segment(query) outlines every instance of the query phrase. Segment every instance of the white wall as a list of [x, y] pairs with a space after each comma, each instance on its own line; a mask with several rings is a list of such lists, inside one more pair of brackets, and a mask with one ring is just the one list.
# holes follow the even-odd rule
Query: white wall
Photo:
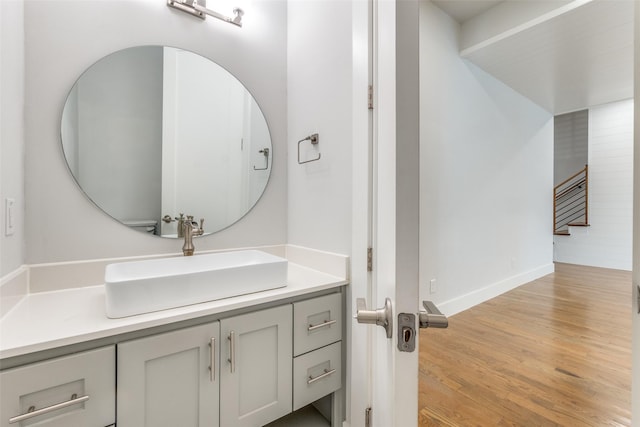
[[188, 49], [213, 60], [235, 75], [254, 96], [265, 114], [274, 144], [273, 170], [265, 194], [256, 206], [245, 218], [222, 232], [196, 239], [196, 250], [286, 243], [286, 164], [287, 150], [286, 63], [287, 7], [283, 0], [252, 1], [246, 12], [242, 29], [211, 18], [203, 21], [170, 8], [162, 1], [45, 1], [31, 0], [25, 6], [26, 79], [26, 152], [27, 262], [34, 263], [179, 252], [182, 244], [177, 240], [157, 238], [128, 229], [99, 211], [81, 194], [66, 168], [59, 140], [61, 110], [68, 92], [79, 75], [90, 65], [108, 53], [136, 45], [167, 45]]
[[571, 236], [554, 236], [555, 261], [584, 265], [627, 270], [632, 269], [633, 176], [633, 130], [634, 106], [633, 99], [617, 102], [589, 108], [589, 204], [588, 221], [591, 227], [570, 227]]
[[[458, 24], [430, 2], [424, 2], [421, 8], [421, 232], [421, 298], [437, 301], [445, 313], [453, 314], [535, 278], [552, 271], [552, 238], [553, 116], [468, 62], [458, 56]], [[436, 293], [429, 293], [429, 280], [436, 278]]]
[[[346, 315], [350, 320], [355, 297], [366, 296], [367, 288], [366, 272], [367, 216], [366, 172], [367, 164], [367, 72], [367, 2], [312, 0], [290, 0], [288, 4], [288, 148], [288, 243], [350, 255], [352, 268], [350, 285], [347, 290]], [[346, 417], [351, 426], [364, 425], [364, 408], [371, 402], [365, 392], [368, 372], [366, 368], [367, 353], [365, 328], [352, 331], [349, 325], [346, 340], [347, 344]], [[305, 160], [321, 154], [321, 160], [299, 166], [297, 146], [299, 140], [317, 132], [320, 144], [313, 148], [306, 140], [301, 147], [301, 158]], [[355, 253], [351, 246], [362, 249]], [[352, 193], [353, 186], [361, 191]], [[355, 206], [354, 199], [362, 202]], [[353, 153], [362, 147], [362, 151]]]
[[588, 164], [588, 110], [582, 110], [580, 111], [554, 116], [554, 187], [580, 171]]
[[[25, 262], [24, 239], [24, 130], [23, 122], [24, 88], [24, 9], [22, 0], [0, 1], [0, 206], [0, 277], [4, 276], [17, 268]], [[15, 233], [10, 236], [5, 236], [5, 198], [15, 199]]]
[[[288, 237], [289, 243], [345, 254], [351, 254], [351, 210], [352, 110], [351, 97], [352, 35], [351, 8], [347, 2], [340, 1], [311, 0], [307, 1], [291, 1], [288, 5], [288, 29], [289, 33], [288, 56], [288, 132], [289, 136]], [[301, 165], [297, 164], [297, 141], [315, 132], [320, 134], [317, 150], [311, 149], [308, 141], [301, 146], [301, 156], [304, 161], [321, 153], [320, 161]]]
[[[163, 51], [159, 49], [129, 49], [107, 57], [92, 66], [91, 71], [83, 74], [66, 101], [62, 121], [62, 136], [66, 159], [72, 151], [75, 164], [68, 162], [75, 177], [91, 200], [116, 219], [123, 220], [159, 220], [162, 216], [160, 212], [162, 144], [162, 78]], [[70, 129], [75, 137], [69, 138]]]

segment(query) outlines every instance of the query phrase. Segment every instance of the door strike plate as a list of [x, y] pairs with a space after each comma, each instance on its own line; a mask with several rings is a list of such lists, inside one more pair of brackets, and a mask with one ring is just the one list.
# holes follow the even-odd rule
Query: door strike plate
[[398, 316], [398, 342], [397, 346], [399, 351], [406, 352], [413, 352], [415, 349], [415, 339], [416, 333], [415, 324], [415, 315], [411, 313], [400, 313]]

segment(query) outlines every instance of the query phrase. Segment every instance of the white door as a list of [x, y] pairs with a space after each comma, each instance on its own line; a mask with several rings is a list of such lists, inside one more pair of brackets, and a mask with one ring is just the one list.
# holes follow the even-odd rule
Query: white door
[[[392, 305], [392, 336], [388, 339], [385, 329], [374, 325], [352, 324], [350, 419], [352, 426], [365, 425], [366, 408], [371, 407], [370, 425], [381, 427], [409, 427], [417, 425], [418, 363], [418, 344], [413, 352], [400, 352], [397, 345], [397, 321], [399, 313], [416, 314], [419, 309], [418, 261], [419, 257], [419, 171], [418, 0], [373, 0], [368, 12], [366, 2], [353, 2], [354, 47], [362, 46], [357, 41], [369, 40], [370, 68], [362, 64], [362, 59], [354, 51], [354, 222], [352, 280], [352, 313], [356, 313], [356, 298], [366, 298], [369, 311], [381, 308], [389, 297]], [[369, 117], [363, 118], [357, 90], [365, 74], [373, 88], [373, 107]], [[367, 275], [361, 255], [365, 253], [366, 243], [373, 248], [373, 271]], [[367, 18], [372, 25], [371, 38], [365, 30]], [[417, 318], [413, 328], [417, 337]]]
[[[216, 231], [228, 226], [232, 218], [237, 218], [247, 210], [246, 197], [242, 200], [244, 177], [242, 171], [247, 169], [243, 155], [249, 152], [241, 150], [246, 113], [255, 104], [247, 101], [246, 91], [240, 82], [225, 70], [203, 57], [186, 51], [164, 48], [164, 64], [162, 152], [162, 185], [161, 216], [168, 215], [175, 217], [181, 212], [187, 215], [193, 215], [196, 220], [205, 218], [205, 230]], [[176, 223], [161, 223], [163, 236], [177, 233]], [[252, 153], [258, 155], [257, 147]]]
[[[413, 81], [411, 73], [419, 67], [411, 63], [412, 54], [417, 62], [417, 28], [418, 4], [412, 0], [372, 0], [371, 13], [363, 2], [353, 2], [354, 49], [371, 40], [368, 36], [369, 21], [375, 22], [373, 49], [363, 56], [354, 50], [354, 82], [353, 107], [354, 129], [354, 178], [352, 274], [352, 313], [356, 312], [355, 299], [366, 296], [370, 308], [383, 307], [385, 297], [392, 298], [394, 322], [399, 312], [415, 312], [418, 304], [418, 194], [416, 190], [419, 175], [417, 155], [413, 158], [419, 125], [412, 123], [412, 110], [418, 112], [418, 106], [411, 93], [418, 94], [418, 83]], [[418, 353], [400, 353], [396, 347], [396, 330], [389, 341], [382, 329], [376, 326], [358, 324], [353, 319], [350, 342], [351, 370], [348, 417], [353, 427], [365, 425], [365, 409], [371, 407], [371, 426], [417, 426], [417, 393]], [[634, 297], [633, 312], [633, 373], [632, 426], [640, 427], [640, 238], [640, 103], [636, 102], [635, 123], [639, 125], [635, 135], [634, 255], [633, 278]], [[362, 115], [359, 99], [363, 79], [375, 86], [373, 115], [368, 119]], [[372, 274], [366, 274], [365, 244], [375, 247], [374, 268]], [[367, 187], [367, 170], [373, 164], [373, 186]], [[636, 57], [640, 58], [640, 31], [636, 30]], [[635, 26], [640, 29], [640, 8], [636, 8]], [[373, 62], [373, 76], [362, 62]], [[636, 81], [636, 99], [640, 99], [640, 81]], [[373, 151], [373, 163], [361, 153]], [[635, 75], [640, 77], [640, 61], [636, 61]], [[369, 136], [373, 141], [371, 151], [367, 140]], [[372, 126], [365, 125], [371, 118]], [[399, 171], [395, 165], [403, 165]]]

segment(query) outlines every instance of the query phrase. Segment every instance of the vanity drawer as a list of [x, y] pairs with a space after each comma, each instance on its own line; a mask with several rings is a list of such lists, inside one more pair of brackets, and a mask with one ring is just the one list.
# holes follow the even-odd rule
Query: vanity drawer
[[293, 332], [294, 352], [294, 357], [315, 349], [335, 342], [341, 340], [342, 336], [342, 294], [337, 293], [294, 303], [294, 328]]
[[115, 350], [113, 346], [63, 357], [4, 371], [0, 375], [0, 389], [2, 397], [0, 405], [0, 427], [16, 426], [25, 426], [35, 424], [48, 427], [89, 426], [103, 426], [112, 425], [115, 421]]
[[341, 366], [342, 356], [341, 341], [294, 358], [293, 387], [293, 410], [295, 411], [341, 388], [342, 371]]

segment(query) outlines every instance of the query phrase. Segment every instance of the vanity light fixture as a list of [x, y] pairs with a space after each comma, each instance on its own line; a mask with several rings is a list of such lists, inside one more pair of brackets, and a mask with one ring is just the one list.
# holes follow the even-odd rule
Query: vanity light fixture
[[190, 14], [204, 20], [208, 15], [242, 28], [242, 18], [244, 14], [243, 10], [239, 8], [234, 8], [233, 11], [234, 17], [232, 18], [215, 11], [211, 10], [206, 7], [206, 0], [167, 0], [167, 4], [168, 6]]

